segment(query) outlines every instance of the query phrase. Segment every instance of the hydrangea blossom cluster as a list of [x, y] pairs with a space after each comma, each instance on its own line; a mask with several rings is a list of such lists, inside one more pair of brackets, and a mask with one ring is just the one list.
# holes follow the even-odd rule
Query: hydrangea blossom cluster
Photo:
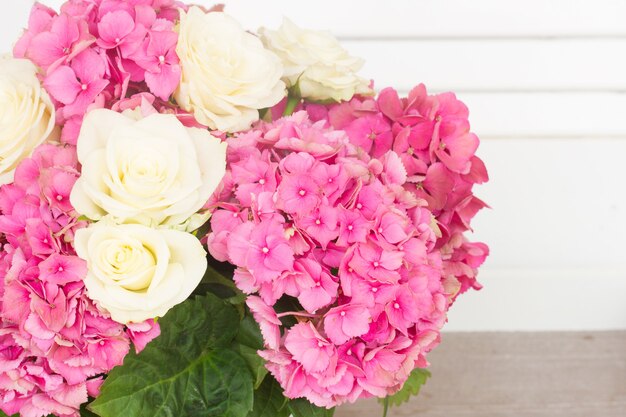
[[415, 367], [426, 367], [425, 354], [439, 342], [439, 332], [446, 320], [446, 312], [459, 292], [471, 286], [476, 287], [476, 269], [489, 253], [485, 244], [471, 243], [463, 236], [473, 215], [485, 204], [472, 195], [472, 185], [488, 179], [483, 163], [474, 155], [479, 140], [469, 130], [467, 108], [451, 94], [428, 96], [423, 86], [418, 87], [404, 100], [392, 89], [384, 90], [377, 99], [357, 98], [337, 106], [307, 105], [299, 112], [271, 123], [261, 122], [252, 130], [229, 139], [228, 172], [212, 202], [215, 208], [207, 241], [211, 256], [237, 266], [234, 279], [238, 287], [249, 295], [247, 302], [262, 330], [266, 348], [259, 354], [267, 360], [267, 367], [290, 398], [305, 397], [318, 406], [329, 407], [366, 397], [384, 397], [398, 390]]
[[14, 57], [29, 59], [40, 68], [44, 86], [53, 99], [57, 109], [57, 123], [63, 127], [62, 137], [66, 142], [75, 144], [84, 114], [91, 108], [110, 108], [121, 99], [138, 92], [148, 92], [161, 102], [160, 106], [165, 106], [170, 96], [178, 86], [181, 76], [181, 68], [175, 51], [178, 37], [173, 27], [179, 14], [178, 8], [185, 8], [184, 4], [174, 0], [70, 0], [62, 6], [60, 13], [38, 3], [32, 8], [28, 28], [14, 48]]
[[382, 90], [376, 100], [354, 98], [350, 101], [333, 107], [329, 110], [312, 104], [307, 108], [317, 118], [327, 118], [334, 129], [344, 129], [352, 141], [377, 158], [390, 148], [398, 154], [407, 173], [407, 181], [403, 187], [428, 203], [428, 208], [437, 219], [437, 238], [436, 248], [442, 252], [445, 276], [454, 276], [460, 285], [458, 293], [465, 292], [468, 288], [481, 289], [480, 284], [476, 280], [476, 271], [488, 254], [488, 246], [479, 242], [469, 242], [462, 234], [471, 230], [471, 220], [486, 204], [473, 194], [473, 186], [488, 181], [488, 174], [483, 161], [475, 154], [480, 140], [470, 131], [469, 110], [452, 92], [429, 96], [424, 85], [420, 84], [410, 92], [407, 98], [400, 99], [397, 92], [390, 88]]
[[86, 294], [83, 280], [87, 270], [86, 262], [77, 257], [72, 245], [74, 232], [87, 224], [81, 221], [69, 202], [69, 194], [79, 174], [75, 147], [44, 144], [37, 148], [32, 157], [22, 161], [16, 170], [14, 183], [0, 187], [0, 230], [3, 249], [0, 253], [0, 407], [8, 416], [18, 412], [27, 417], [37, 417], [52, 413], [58, 416], [77, 416], [79, 407], [91, 396], [96, 396], [104, 374], [114, 367], [121, 364], [133, 341], [138, 351], [159, 334], [159, 327], [153, 320], [125, 326], [111, 320], [109, 315], [95, 306]]

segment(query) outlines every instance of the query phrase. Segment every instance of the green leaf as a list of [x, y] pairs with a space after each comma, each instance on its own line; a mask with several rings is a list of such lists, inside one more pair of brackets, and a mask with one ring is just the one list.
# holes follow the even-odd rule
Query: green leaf
[[240, 324], [238, 335], [233, 345], [233, 349], [239, 353], [246, 361], [251, 372], [254, 378], [254, 386], [256, 390], [259, 387], [268, 373], [265, 367], [265, 361], [257, 353], [258, 350], [263, 349], [263, 339], [258, 325], [250, 315], [246, 315]]
[[379, 402], [384, 403], [386, 400], [390, 406], [398, 406], [408, 401], [413, 396], [418, 395], [421, 388], [426, 382], [431, 375], [429, 371], [425, 369], [417, 368], [412, 371], [412, 372], [402, 388], [395, 394], [384, 399], [379, 399]]
[[84, 403], [86, 404], [82, 404], [80, 408], [80, 416], [83, 417], [98, 417], [97, 414], [95, 414], [92, 412], [87, 408], [89, 404], [90, 403]]
[[314, 405], [305, 399], [300, 398], [289, 401], [288, 406], [290, 410], [294, 417], [332, 417], [334, 413], [335, 409], [331, 409], [321, 408]]
[[198, 287], [194, 290], [194, 294], [199, 295], [203, 295], [207, 293], [211, 293], [218, 296], [220, 298], [226, 300], [231, 304], [238, 306], [244, 304], [246, 297], [246, 295], [237, 288], [233, 280], [227, 276], [232, 276], [232, 270], [225, 268], [214, 260], [210, 259], [208, 267], [202, 280]]
[[175, 307], [159, 321], [162, 334], [152, 342], [138, 355], [131, 353], [127, 356], [122, 366], [114, 369], [107, 378], [101, 390], [101, 394], [88, 408], [102, 417], [117, 417], [126, 415], [136, 417], [246, 417], [253, 404], [253, 381], [245, 360], [240, 355], [228, 348], [237, 335], [239, 316], [234, 307], [210, 294], [187, 301]]
[[6, 414], [1, 410], [0, 411], [0, 417], [19, 417], [19, 413], [12, 416], [9, 416]]
[[267, 377], [258, 389], [254, 392], [254, 405], [253, 409], [248, 415], [248, 417], [287, 417], [291, 414], [288, 406], [287, 408], [287, 399], [283, 394], [283, 390], [275, 379], [271, 377]]

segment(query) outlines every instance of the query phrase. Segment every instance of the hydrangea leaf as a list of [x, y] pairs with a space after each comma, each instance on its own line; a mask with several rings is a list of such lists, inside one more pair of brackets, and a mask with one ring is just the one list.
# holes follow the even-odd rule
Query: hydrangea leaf
[[[99, 417], [94, 413], [92, 412], [87, 408], [90, 403], [86, 403], [80, 406], [80, 416], [83, 417]], [[94, 400], [92, 399], [90, 398], [90, 400]]]
[[293, 416], [294, 417], [333, 417], [335, 408], [329, 409], [318, 407], [314, 405], [307, 400], [302, 398], [297, 398], [299, 399], [289, 400], [288, 406]]
[[229, 348], [237, 334], [239, 318], [236, 308], [210, 294], [190, 299], [171, 310], [160, 322], [162, 335], [152, 342], [138, 355], [132, 353], [127, 356], [123, 365], [113, 370], [106, 379], [99, 396], [88, 408], [102, 417], [116, 417], [129, 414], [134, 417], [194, 417], [198, 416], [215, 417], [245, 417], [252, 408], [253, 400], [253, 379], [245, 360], [240, 355]]
[[381, 402], [387, 401], [390, 406], [398, 406], [408, 401], [411, 397], [419, 394], [421, 388], [426, 382], [431, 375], [429, 371], [425, 369], [417, 368], [412, 371], [412, 372], [400, 391], [391, 396], [386, 397], [386, 399], [378, 400]]
[[290, 410], [287, 404], [287, 400], [283, 394], [283, 390], [275, 379], [271, 377], [266, 377], [260, 387], [254, 392], [254, 405], [253, 409], [248, 415], [248, 417], [288, 417], [290, 414]]
[[258, 355], [257, 351], [264, 348], [263, 340], [259, 326], [249, 314], [241, 321], [238, 334], [233, 345], [233, 349], [241, 355], [245, 359], [254, 378], [254, 385], [255, 389], [260, 387], [268, 372], [265, 366], [265, 360]]

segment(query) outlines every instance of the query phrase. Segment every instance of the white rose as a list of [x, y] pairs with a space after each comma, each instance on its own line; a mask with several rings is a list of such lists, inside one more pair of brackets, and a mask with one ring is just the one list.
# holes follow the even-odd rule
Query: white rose
[[77, 212], [95, 221], [108, 214], [121, 223], [137, 223], [153, 226], [176, 227], [185, 222], [205, 204], [224, 176], [226, 163], [226, 144], [209, 134], [206, 130], [186, 127], [173, 115], [155, 113], [139, 120], [135, 112], [118, 113], [105, 109], [97, 109], [88, 113], [84, 120], [79, 136], [77, 146], [78, 159], [82, 165], [82, 172], [71, 193], [70, 200]]
[[232, 18], [222, 12], [205, 13], [199, 7], [191, 7], [186, 13], [181, 12], [178, 43], [176, 51], [180, 59], [182, 70], [182, 81], [174, 96], [178, 104], [185, 110], [193, 113], [199, 122], [212, 128], [227, 132], [233, 132], [247, 129], [259, 116], [258, 109], [270, 107], [276, 104], [286, 96], [285, 86], [281, 79], [283, 69], [277, 56], [264, 48], [262, 42], [255, 36], [247, 32]]
[[304, 30], [285, 18], [280, 28], [276, 31], [261, 28], [260, 33], [264, 44], [281, 58], [284, 68], [284, 79], [289, 87], [299, 86], [301, 96], [312, 100], [321, 101], [331, 100], [338, 101], [348, 101], [356, 94], [372, 94], [373, 92], [369, 86], [369, 81], [356, 75], [364, 63], [362, 59], [351, 56], [330, 33], [322, 31]]
[[111, 314], [112, 319], [120, 323], [139, 322], [152, 318], [161, 317], [171, 308], [187, 299], [200, 282], [207, 268], [206, 253], [198, 239], [190, 233], [165, 229], [154, 229], [141, 225], [113, 225], [106, 219], [76, 232], [74, 245], [78, 256], [88, 263], [88, 274], [84, 281], [88, 296]]
[[42, 87], [36, 75], [38, 70], [33, 63], [27, 60], [4, 57], [0, 57], [0, 185], [12, 182], [15, 169], [19, 162], [30, 155], [33, 149], [48, 139], [53, 139], [57, 132], [55, 128], [55, 109], [47, 93]]

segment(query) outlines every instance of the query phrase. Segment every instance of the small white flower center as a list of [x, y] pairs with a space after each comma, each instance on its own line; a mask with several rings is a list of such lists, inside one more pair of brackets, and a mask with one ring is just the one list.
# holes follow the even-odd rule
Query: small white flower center
[[266, 254], [269, 253], [269, 248], [267, 247], [263, 247], [262, 250], [262, 252]]
[[300, 191], [299, 189], [299, 194], [300, 196], [304, 196], [306, 195], [306, 191], [302, 189]]
[[397, 303], [394, 303], [394, 307], [395, 309], [399, 309], [400, 307], [399, 303], [395, 302]]

